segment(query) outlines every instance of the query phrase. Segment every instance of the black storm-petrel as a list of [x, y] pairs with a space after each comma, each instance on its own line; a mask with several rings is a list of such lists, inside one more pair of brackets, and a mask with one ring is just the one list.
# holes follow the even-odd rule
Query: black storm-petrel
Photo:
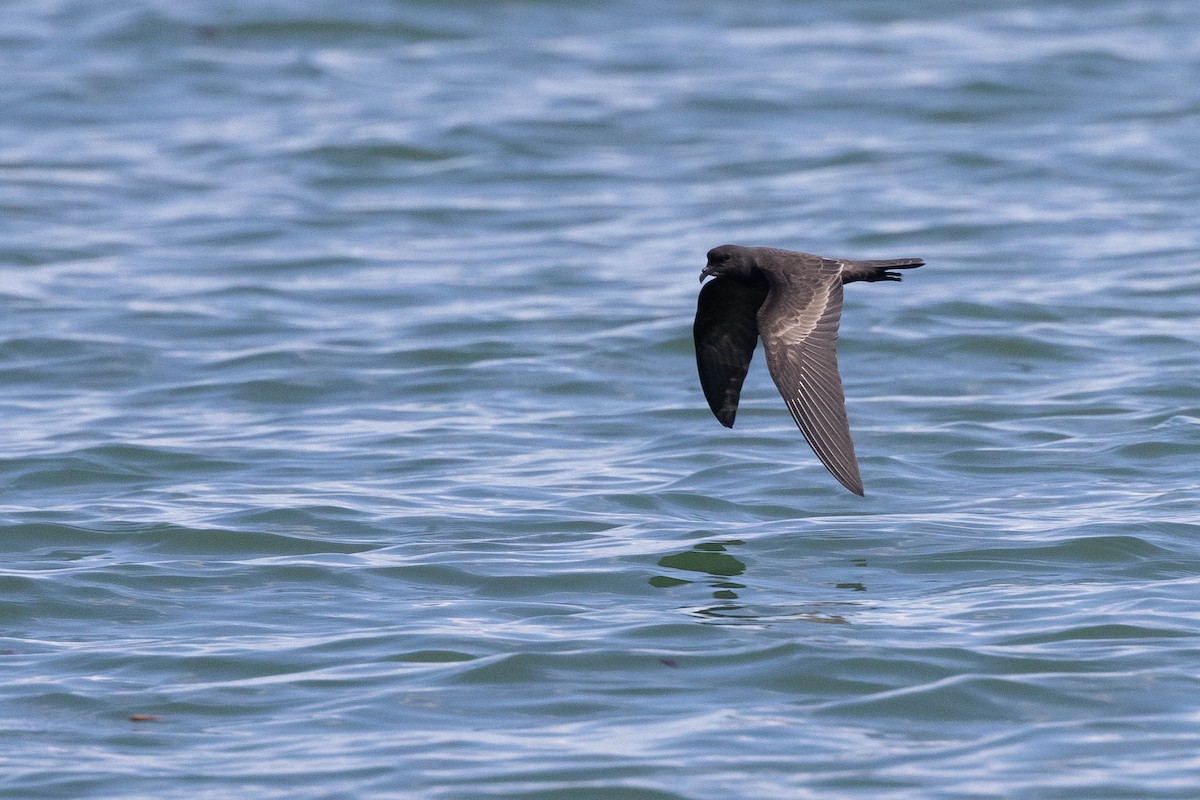
[[899, 270], [920, 267], [925, 261], [915, 258], [884, 260], [845, 260], [780, 249], [723, 244], [711, 250], [699, 280], [714, 278], [701, 288], [693, 331], [700, 381], [710, 408], [723, 426], [733, 427], [741, 390], [758, 338], [762, 338], [770, 374], [805, 438], [830, 473], [851, 492], [861, 496], [864, 492], [850, 431], [836, 355], [838, 327], [843, 305], [842, 284], [857, 281], [901, 281]]

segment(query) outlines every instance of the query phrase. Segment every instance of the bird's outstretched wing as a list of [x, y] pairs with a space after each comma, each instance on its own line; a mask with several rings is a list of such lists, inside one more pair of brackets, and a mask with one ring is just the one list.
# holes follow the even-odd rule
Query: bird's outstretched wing
[[719, 421], [728, 428], [733, 426], [741, 391], [759, 335], [757, 313], [767, 295], [768, 286], [765, 278], [745, 280], [728, 276], [720, 276], [708, 282], [700, 291], [695, 321], [693, 329], [699, 378], [708, 404]]
[[759, 325], [770, 372], [794, 419], [813, 450], [833, 476], [851, 492], [860, 495], [864, 493], [846, 413], [843, 389], [836, 358], [837, 333], [842, 309], [842, 279], [835, 269], [830, 269], [823, 280], [809, 293], [781, 292], [773, 295], [759, 316]]

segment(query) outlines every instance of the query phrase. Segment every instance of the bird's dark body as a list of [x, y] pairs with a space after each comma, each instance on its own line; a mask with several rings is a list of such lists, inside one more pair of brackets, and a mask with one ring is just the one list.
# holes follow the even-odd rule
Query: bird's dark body
[[743, 383], [758, 339], [762, 338], [770, 372], [795, 421], [823, 464], [849, 490], [862, 496], [863, 488], [850, 433], [836, 357], [837, 331], [842, 308], [842, 284], [858, 281], [900, 281], [899, 270], [923, 266], [922, 259], [846, 260], [772, 248], [723, 245], [710, 251], [701, 278], [714, 277], [700, 291], [694, 328], [698, 370], [703, 391], [713, 413], [727, 427], [733, 426]]

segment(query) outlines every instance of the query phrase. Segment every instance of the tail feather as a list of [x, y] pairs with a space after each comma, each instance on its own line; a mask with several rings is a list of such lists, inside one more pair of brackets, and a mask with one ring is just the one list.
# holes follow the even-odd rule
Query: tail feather
[[920, 258], [903, 258], [901, 259], [850, 261], [842, 261], [842, 277], [843, 283], [858, 281], [874, 282], [879, 281], [901, 281], [901, 274], [893, 270], [909, 269], [919, 267], [926, 263]]

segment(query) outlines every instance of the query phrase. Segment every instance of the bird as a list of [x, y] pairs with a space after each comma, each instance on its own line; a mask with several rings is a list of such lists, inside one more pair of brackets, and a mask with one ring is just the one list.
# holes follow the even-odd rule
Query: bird
[[699, 281], [712, 277], [700, 290], [693, 330], [700, 383], [713, 414], [725, 427], [733, 428], [741, 391], [757, 342], [761, 337], [770, 374], [807, 443], [831, 474], [849, 491], [863, 497], [864, 488], [852, 441], [836, 354], [836, 344], [843, 303], [843, 284], [853, 282], [901, 281], [900, 271], [925, 265], [921, 258], [878, 260], [847, 260], [782, 249], [724, 244], [710, 250]]

